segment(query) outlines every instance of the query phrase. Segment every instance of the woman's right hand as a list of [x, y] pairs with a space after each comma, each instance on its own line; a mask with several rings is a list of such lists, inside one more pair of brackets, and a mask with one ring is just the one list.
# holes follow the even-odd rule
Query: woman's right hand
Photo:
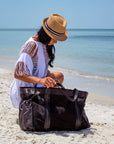
[[50, 77], [45, 77], [47, 78], [42, 78], [40, 81], [41, 86], [42, 85], [45, 85], [47, 88], [52, 87], [54, 87], [56, 83], [56, 81]]

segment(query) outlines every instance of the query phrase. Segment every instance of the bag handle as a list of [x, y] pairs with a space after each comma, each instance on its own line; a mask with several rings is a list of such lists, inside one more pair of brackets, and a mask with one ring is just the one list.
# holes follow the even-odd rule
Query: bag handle
[[[65, 88], [62, 84], [58, 83], [56, 83], [55, 86], [59, 86], [61, 88]], [[34, 87], [37, 87], [37, 84], [35, 84]]]
[[75, 102], [76, 98], [77, 99], [79, 91], [76, 89], [74, 89], [74, 95], [73, 96], [75, 97], [72, 98], [65, 94], [64, 93], [64, 89], [66, 88], [62, 87], [62, 89], [60, 88], [61, 93], [66, 97], [68, 97], [66, 98], [72, 102]]
[[59, 86], [61, 88], [65, 89], [65, 88], [62, 84], [58, 83], [56, 83], [55, 86]]

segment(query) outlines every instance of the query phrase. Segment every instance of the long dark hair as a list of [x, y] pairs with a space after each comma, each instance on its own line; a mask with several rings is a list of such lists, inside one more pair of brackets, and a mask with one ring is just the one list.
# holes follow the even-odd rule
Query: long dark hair
[[48, 45], [51, 39], [51, 37], [47, 35], [42, 26], [38, 32], [37, 31], [38, 37], [38, 41], [40, 41], [42, 43], [46, 45], [47, 52], [49, 56], [50, 60], [48, 64], [49, 64], [50, 67], [53, 67], [52, 63], [53, 63], [55, 56], [55, 46], [53, 45], [50, 46]]

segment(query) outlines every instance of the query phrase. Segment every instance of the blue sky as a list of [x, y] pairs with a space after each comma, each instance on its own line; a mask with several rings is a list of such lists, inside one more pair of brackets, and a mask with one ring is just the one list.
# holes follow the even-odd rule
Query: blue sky
[[67, 28], [110, 28], [114, 29], [114, 0], [0, 0], [0, 28], [37, 28], [42, 25], [42, 20], [46, 17], [50, 16], [53, 13], [57, 13], [63, 15], [67, 20]]

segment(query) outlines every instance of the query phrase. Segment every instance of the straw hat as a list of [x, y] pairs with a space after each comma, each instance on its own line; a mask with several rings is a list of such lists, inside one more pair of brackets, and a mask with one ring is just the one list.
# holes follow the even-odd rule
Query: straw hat
[[67, 21], [66, 20], [63, 16], [57, 14], [53, 14], [49, 17], [44, 19], [42, 25], [45, 32], [52, 38], [59, 41], [63, 41], [67, 39], [68, 35], [67, 31], [66, 30]]

